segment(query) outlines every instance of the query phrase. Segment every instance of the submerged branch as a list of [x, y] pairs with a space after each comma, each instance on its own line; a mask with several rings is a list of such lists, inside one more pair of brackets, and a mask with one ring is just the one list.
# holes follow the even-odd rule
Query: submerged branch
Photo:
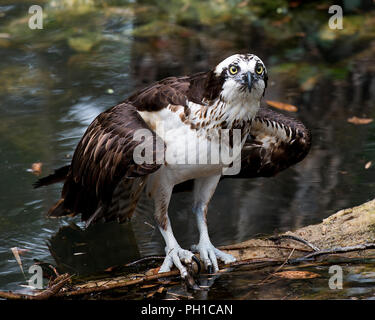
[[364, 250], [371, 249], [375, 249], [375, 243], [368, 243], [364, 244], [361, 244], [353, 246], [343, 247], [338, 247], [330, 249], [320, 250], [322, 251], [313, 252], [302, 257], [295, 259], [291, 261], [292, 263], [297, 262], [299, 262], [314, 258], [320, 256], [324, 255], [337, 254], [351, 252]]
[[0, 291], [0, 298], [2, 298], [12, 300], [45, 300], [50, 298], [57, 294], [71, 279], [71, 276], [68, 274], [63, 274], [55, 279], [54, 284], [53, 284], [48, 288], [44, 290], [40, 293], [35, 295], [22, 294], [14, 293], [9, 291], [9, 292]]

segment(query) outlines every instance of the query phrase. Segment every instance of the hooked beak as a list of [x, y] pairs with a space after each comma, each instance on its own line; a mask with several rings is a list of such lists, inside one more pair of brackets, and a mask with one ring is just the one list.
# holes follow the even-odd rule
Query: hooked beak
[[248, 87], [249, 92], [251, 92], [253, 81], [253, 76], [251, 72], [247, 72], [245, 76], [245, 82], [247, 85], [247, 89]]

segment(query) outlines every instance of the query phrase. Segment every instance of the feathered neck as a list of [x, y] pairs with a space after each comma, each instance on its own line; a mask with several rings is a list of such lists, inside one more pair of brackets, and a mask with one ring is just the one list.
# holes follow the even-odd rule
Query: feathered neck
[[226, 84], [224, 72], [218, 76], [212, 71], [205, 73], [197, 74], [190, 79], [189, 93], [188, 94], [189, 108], [191, 109], [190, 118], [191, 123], [198, 129], [212, 129], [216, 128], [229, 129], [240, 127], [249, 122], [256, 116], [260, 106], [260, 98], [253, 92], [239, 92]]
[[191, 123], [198, 129], [226, 129], [241, 128], [245, 126], [254, 118], [259, 109], [260, 103], [246, 103], [242, 104], [242, 101], [236, 101], [230, 103], [223, 101], [220, 97], [213, 101], [209, 105], [208, 103], [198, 104], [192, 102], [188, 103], [191, 110], [190, 117]]

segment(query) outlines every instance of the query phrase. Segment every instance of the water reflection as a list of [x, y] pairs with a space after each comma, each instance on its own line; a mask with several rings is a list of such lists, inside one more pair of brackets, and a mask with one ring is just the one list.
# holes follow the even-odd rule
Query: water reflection
[[48, 246], [60, 273], [68, 273], [81, 276], [93, 274], [97, 272], [103, 272], [107, 267], [121, 265], [139, 259], [140, 257], [131, 224], [125, 224], [109, 223], [107, 224], [100, 224], [92, 226], [83, 231], [80, 227], [74, 224], [60, 228], [58, 232], [51, 237]]
[[[275, 21], [256, 20], [255, 13], [246, 11], [234, 22], [217, 9], [215, 16], [204, 10], [197, 15], [192, 14], [201, 7], [195, 3], [184, 11], [177, 4], [156, 6], [152, 1], [136, 1], [129, 4], [112, 1], [113, 5], [103, 8], [89, 7], [81, 10], [60, 9], [45, 1], [48, 18], [43, 33], [35, 33], [23, 29], [25, 4], [20, 1], [10, 6], [0, 6], [4, 31], [9, 37], [0, 36], [0, 182], [0, 288], [15, 290], [26, 281], [9, 249], [15, 246], [29, 249], [22, 257], [25, 270], [37, 259], [55, 263], [48, 249], [48, 241], [54, 244], [55, 258], [64, 247], [57, 240], [67, 229], [71, 221], [81, 227], [78, 219], [47, 220], [44, 215], [59, 196], [61, 185], [35, 190], [30, 187], [36, 178], [26, 171], [34, 161], [43, 161], [43, 174], [68, 163], [77, 143], [87, 126], [96, 115], [123, 99], [136, 89], [166, 76], [188, 74], [208, 69], [223, 58], [235, 52], [253, 52], [261, 57], [270, 70], [270, 80], [265, 99], [288, 102], [298, 106], [299, 110], [295, 115], [311, 129], [313, 134], [313, 147], [307, 158], [301, 163], [273, 178], [250, 180], [225, 180], [221, 182], [209, 207], [209, 228], [213, 243], [218, 246], [245, 240], [254, 236], [288, 230], [319, 221], [337, 210], [359, 204], [373, 198], [375, 170], [363, 168], [367, 162], [374, 159], [375, 124], [356, 126], [345, 121], [352, 116], [374, 117], [375, 81], [372, 60], [375, 42], [369, 35], [353, 34], [350, 42], [340, 39], [329, 44], [318, 37], [325, 23], [325, 12], [314, 9], [315, 14], [308, 14], [304, 8], [292, 15], [291, 23], [270, 15]], [[145, 200], [137, 210], [132, 223], [136, 245], [122, 234], [123, 226], [107, 225], [104, 231], [77, 232], [82, 241], [70, 233], [67, 241], [86, 242], [88, 236], [95, 238], [92, 247], [101, 252], [113, 250], [120, 253], [115, 260], [101, 254], [88, 255], [90, 261], [76, 261], [73, 251], [66, 251], [63, 260], [76, 268], [88, 266], [87, 272], [104, 268], [135, 256], [138, 250], [140, 255], [163, 254], [164, 244], [152, 218], [152, 205]], [[191, 194], [177, 194], [172, 200], [170, 207], [172, 225], [181, 246], [188, 247], [197, 241], [197, 229], [191, 211]], [[226, 288], [223, 297], [236, 297], [231, 290], [238, 284], [229, 275], [214, 284]], [[267, 297], [267, 292], [275, 292], [279, 284], [258, 293], [256, 297]], [[297, 16], [308, 22], [299, 25], [294, 22]], [[348, 27], [352, 20], [348, 17]]]

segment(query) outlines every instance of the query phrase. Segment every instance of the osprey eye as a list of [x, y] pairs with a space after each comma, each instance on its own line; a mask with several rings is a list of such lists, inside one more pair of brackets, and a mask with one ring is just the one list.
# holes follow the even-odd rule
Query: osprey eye
[[233, 65], [231, 66], [230, 66], [229, 70], [230, 74], [234, 75], [238, 73], [239, 68]]
[[255, 72], [259, 75], [263, 73], [264, 69], [262, 65], [258, 65], [256, 68]]

